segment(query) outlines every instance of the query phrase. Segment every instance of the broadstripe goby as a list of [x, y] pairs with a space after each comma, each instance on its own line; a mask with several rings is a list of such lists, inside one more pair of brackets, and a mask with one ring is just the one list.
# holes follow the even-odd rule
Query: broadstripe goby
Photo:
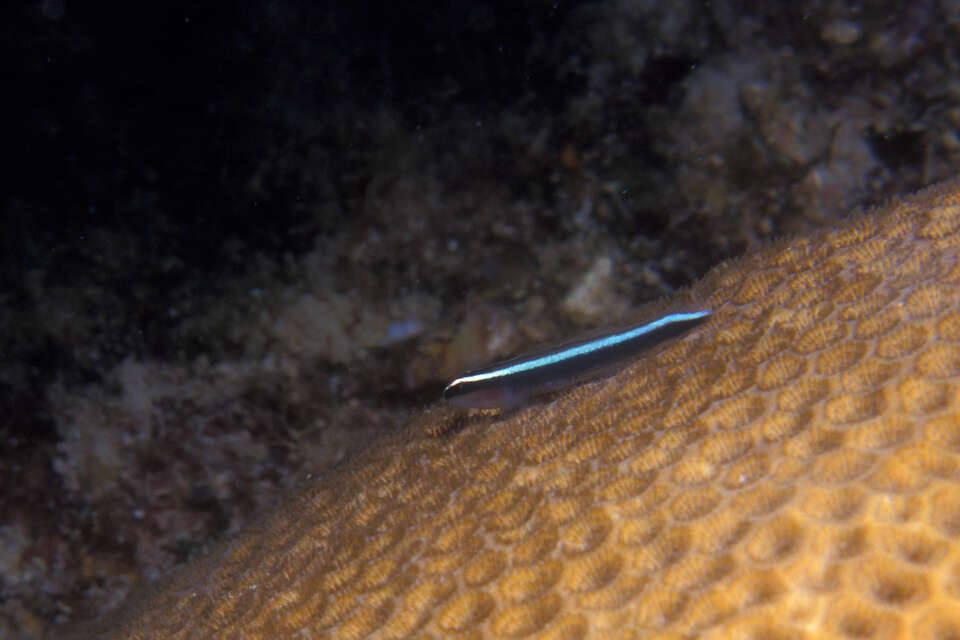
[[498, 362], [483, 368], [467, 372], [454, 380], [444, 389], [443, 396], [447, 401], [457, 406], [473, 408], [509, 408], [519, 405], [531, 397], [579, 383], [615, 371], [638, 354], [691, 329], [706, 320], [711, 313], [708, 309], [699, 311], [671, 313], [643, 324], [565, 343], [539, 352]]

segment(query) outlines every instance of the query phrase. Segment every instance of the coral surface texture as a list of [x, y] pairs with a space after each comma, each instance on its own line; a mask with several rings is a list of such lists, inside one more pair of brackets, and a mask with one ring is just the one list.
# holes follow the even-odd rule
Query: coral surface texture
[[305, 490], [274, 515], [127, 607], [108, 624], [114, 638], [384, 638], [926, 638], [960, 638], [960, 181], [923, 191], [831, 230], [769, 246], [753, 255], [719, 267], [681, 296], [652, 308], [709, 308], [715, 313], [707, 323], [611, 376], [502, 415], [431, 410], [397, 434]]

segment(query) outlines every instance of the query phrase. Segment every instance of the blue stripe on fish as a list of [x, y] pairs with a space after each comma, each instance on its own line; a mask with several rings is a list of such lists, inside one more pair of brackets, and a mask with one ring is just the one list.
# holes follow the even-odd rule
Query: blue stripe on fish
[[505, 408], [515, 406], [532, 396], [562, 388], [604, 373], [642, 352], [683, 333], [703, 322], [710, 316], [711, 311], [672, 313], [642, 325], [564, 344], [545, 351], [500, 362], [466, 373], [452, 381], [443, 392], [444, 399], [458, 406], [478, 408]]

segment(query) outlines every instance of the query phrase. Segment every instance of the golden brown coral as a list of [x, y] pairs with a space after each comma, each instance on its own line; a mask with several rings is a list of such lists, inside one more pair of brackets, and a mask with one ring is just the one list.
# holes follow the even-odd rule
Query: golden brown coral
[[717, 270], [687, 294], [715, 312], [709, 323], [608, 380], [586, 385], [501, 419], [469, 421], [459, 429], [446, 429], [439, 414], [357, 460], [345, 472], [301, 494], [272, 519], [215, 553], [127, 612], [115, 637], [140, 638], [815, 638], [960, 638], [960, 227], [960, 182], [925, 191], [844, 227], [776, 246]]

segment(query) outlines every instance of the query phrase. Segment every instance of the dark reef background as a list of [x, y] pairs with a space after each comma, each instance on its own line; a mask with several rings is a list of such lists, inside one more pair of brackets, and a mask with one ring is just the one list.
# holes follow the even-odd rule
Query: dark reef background
[[59, 626], [113, 609], [133, 588], [161, 577], [275, 505], [298, 484], [311, 481], [437, 399], [444, 382], [463, 368], [592, 326], [625, 323], [640, 304], [670, 293], [717, 264], [778, 236], [833, 223], [848, 213], [960, 173], [960, 3], [948, 0], [786, 3], [613, 0], [586, 2], [320, 2], [74, 3], [68, 0], [32, 0], [7, 10], [2, 29], [6, 163], [0, 197], [0, 638], [55, 638]]

